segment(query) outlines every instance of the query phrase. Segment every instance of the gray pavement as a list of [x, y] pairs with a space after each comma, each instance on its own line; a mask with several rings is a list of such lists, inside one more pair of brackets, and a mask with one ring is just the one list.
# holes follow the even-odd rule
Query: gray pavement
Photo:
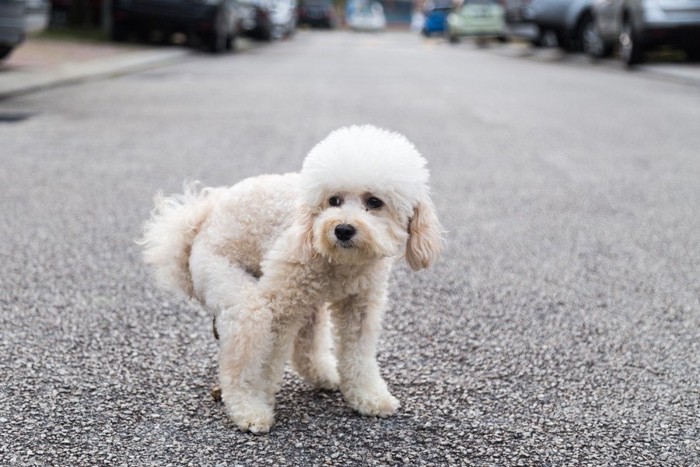
[[[465, 46], [452, 47], [406, 34], [362, 35], [302, 31], [294, 39], [225, 57], [194, 56], [182, 63], [112, 79], [36, 93], [0, 102], [0, 115], [23, 112], [29, 119], [0, 124], [3, 262], [0, 333], [0, 465], [697, 465], [700, 461], [700, 280], [700, 158], [700, 95], [696, 86], [636, 73], [519, 58]], [[209, 393], [216, 376], [216, 346], [206, 311], [156, 290], [135, 243], [155, 190], [177, 191], [185, 178], [221, 186], [258, 173], [297, 170], [306, 152], [332, 128], [365, 121], [404, 132], [431, 161], [435, 205], [449, 233], [446, 255], [434, 269], [416, 274], [400, 263], [394, 272], [379, 358], [386, 379], [403, 406], [394, 418], [361, 418], [348, 409], [338, 393], [316, 393], [289, 371], [278, 399], [277, 422], [270, 435], [258, 437], [238, 432]]]

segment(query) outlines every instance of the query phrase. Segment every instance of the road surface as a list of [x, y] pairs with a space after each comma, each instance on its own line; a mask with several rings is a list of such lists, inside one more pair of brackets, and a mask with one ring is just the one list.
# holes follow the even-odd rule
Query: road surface
[[[42, 92], [0, 103], [0, 114], [29, 116], [25, 120], [0, 123], [3, 263], [0, 326], [0, 465], [697, 465], [700, 461], [700, 156], [700, 93], [697, 86], [613, 67], [542, 61], [462, 44], [456, 47], [404, 33], [367, 35], [338, 32], [300, 32], [294, 39], [219, 58], [197, 54], [184, 63], [112, 79]], [[403, 407], [389, 420], [354, 415], [338, 393], [316, 393], [289, 370], [278, 400], [276, 425], [268, 436], [239, 433], [209, 393], [216, 378], [216, 345], [206, 310], [157, 290], [135, 244], [155, 191], [177, 192], [185, 179], [223, 186], [259, 173], [297, 171], [307, 151], [333, 128], [356, 123], [371, 123], [405, 133], [430, 161], [434, 202], [448, 232], [446, 253], [434, 269], [415, 274], [401, 263], [394, 270], [379, 357], [383, 373]]]

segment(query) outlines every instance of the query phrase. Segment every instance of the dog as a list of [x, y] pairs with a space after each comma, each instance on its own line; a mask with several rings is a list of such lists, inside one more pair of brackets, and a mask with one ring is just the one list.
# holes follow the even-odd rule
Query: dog
[[346, 402], [361, 415], [385, 417], [394, 414], [400, 405], [381, 376], [375, 354], [386, 302], [389, 275], [395, 259], [403, 257], [414, 271], [429, 267], [438, 257], [443, 246], [442, 229], [431, 200], [426, 162], [411, 142], [397, 133], [367, 125], [346, 127], [333, 131], [309, 152], [299, 173], [255, 176], [225, 188], [201, 188], [187, 184], [184, 194], [170, 197], [156, 196], [156, 207], [143, 229], [144, 258], [163, 287], [195, 299], [214, 314], [214, 333], [221, 337], [218, 377], [226, 413], [243, 432], [267, 433], [274, 422], [274, 401], [289, 357], [296, 372], [317, 389], [340, 390]]

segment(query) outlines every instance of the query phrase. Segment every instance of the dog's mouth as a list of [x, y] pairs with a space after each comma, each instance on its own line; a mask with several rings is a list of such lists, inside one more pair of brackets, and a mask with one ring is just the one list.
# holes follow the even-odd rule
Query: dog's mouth
[[336, 240], [336, 245], [344, 249], [350, 249], [355, 247], [354, 243], [350, 240]]

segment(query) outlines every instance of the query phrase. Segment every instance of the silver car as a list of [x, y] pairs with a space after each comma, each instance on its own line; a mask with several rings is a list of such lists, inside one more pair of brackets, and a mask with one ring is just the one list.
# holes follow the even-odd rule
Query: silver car
[[594, 22], [584, 40], [584, 50], [594, 58], [608, 55], [619, 45], [621, 59], [629, 66], [642, 62], [647, 51], [653, 48], [664, 45], [678, 46], [684, 49], [691, 60], [700, 59], [700, 0], [595, 0], [593, 7]]
[[543, 45], [549, 42], [547, 38], [553, 35], [558, 46], [567, 51], [575, 51], [580, 50], [583, 40], [582, 35], [592, 21], [591, 10], [593, 0], [533, 0], [523, 11], [524, 21], [534, 24], [539, 31], [531, 41], [533, 45], [538, 46]]
[[25, 12], [26, 4], [25, 0], [0, 0], [0, 60], [6, 58], [16, 46], [20, 44], [25, 38]]

